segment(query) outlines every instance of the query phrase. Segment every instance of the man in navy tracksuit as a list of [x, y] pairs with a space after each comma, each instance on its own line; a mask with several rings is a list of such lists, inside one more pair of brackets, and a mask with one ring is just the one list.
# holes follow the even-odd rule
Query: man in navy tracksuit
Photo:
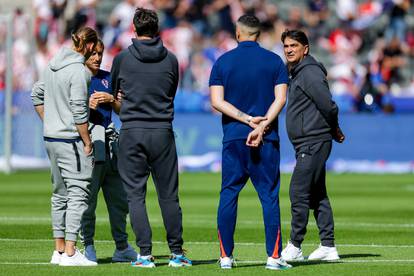
[[222, 121], [224, 135], [223, 140], [222, 163], [222, 184], [218, 214], [218, 231], [221, 253], [220, 264], [222, 269], [231, 268], [233, 263], [234, 234], [236, 221], [238, 194], [250, 178], [259, 196], [262, 205], [266, 239], [266, 249], [268, 257], [266, 268], [271, 269], [286, 269], [290, 267], [280, 256], [282, 244], [280, 221], [279, 196], [280, 179], [279, 166], [280, 161], [278, 127], [277, 117], [285, 103], [288, 78], [286, 69], [280, 57], [275, 54], [260, 47], [256, 41], [260, 32], [260, 22], [255, 16], [243, 15], [237, 22], [236, 36], [239, 43], [238, 47], [221, 56], [214, 65], [210, 77], [211, 102], [213, 107], [223, 114]]

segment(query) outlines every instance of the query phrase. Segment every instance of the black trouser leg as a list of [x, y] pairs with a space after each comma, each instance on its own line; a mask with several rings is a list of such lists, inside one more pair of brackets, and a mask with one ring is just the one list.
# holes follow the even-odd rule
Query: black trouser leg
[[152, 155], [150, 160], [151, 172], [157, 192], [164, 224], [167, 234], [167, 239], [169, 247], [172, 253], [178, 254], [182, 254], [182, 247], [183, 243], [182, 234], [182, 212], [179, 204], [178, 191], [178, 166], [176, 148], [173, 131], [169, 130], [159, 130], [152, 133], [152, 139], [153, 143], [151, 149]]
[[290, 187], [291, 212], [292, 216], [291, 231], [290, 239], [295, 246], [299, 247], [303, 241], [306, 233], [306, 228], [308, 221], [309, 213], [309, 209], [315, 209], [314, 213], [319, 229], [322, 245], [329, 246], [333, 243], [333, 216], [326, 190], [325, 179], [326, 175], [325, 170], [326, 162], [330, 154], [332, 143], [329, 141], [300, 147], [302, 148], [297, 149], [296, 158], [297, 162], [292, 177]]
[[[314, 211], [313, 213], [318, 226], [320, 239], [323, 246], [334, 247], [334, 225], [333, 214], [332, 210], [328, 196], [326, 186], [326, 166], [318, 166], [315, 172], [315, 180], [314, 184], [312, 188], [311, 197], [311, 207]], [[333, 143], [324, 143], [320, 150], [321, 159], [326, 156], [326, 160], [328, 159], [331, 149]]]
[[147, 214], [145, 200], [147, 185], [147, 181], [150, 173], [145, 144], [148, 139], [147, 135], [143, 129], [127, 129], [125, 130], [121, 130], [119, 141], [119, 150], [118, 169], [127, 195], [131, 224], [136, 237], [136, 243], [140, 250], [140, 254], [144, 256], [151, 255], [152, 247], [152, 233]]

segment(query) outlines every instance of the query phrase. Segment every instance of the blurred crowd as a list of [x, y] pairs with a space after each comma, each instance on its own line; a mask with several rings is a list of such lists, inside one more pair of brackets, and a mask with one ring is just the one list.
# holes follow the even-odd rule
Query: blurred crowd
[[[112, 60], [118, 52], [129, 46], [133, 33], [132, 20], [136, 6], [156, 9], [159, 14], [162, 38], [166, 47], [176, 54], [180, 65], [180, 83], [177, 98], [177, 110], [194, 111], [209, 111], [208, 98], [208, 80], [212, 64], [223, 53], [237, 46], [234, 36], [234, 23], [241, 14], [248, 13], [255, 14], [261, 21], [263, 25], [260, 41], [262, 46], [278, 54], [283, 58], [283, 46], [280, 41], [280, 35], [286, 29], [300, 28], [306, 31], [311, 40], [311, 53], [324, 63], [328, 70], [332, 93], [337, 98], [347, 99], [351, 103], [350, 110], [359, 111], [376, 111], [393, 112], [393, 106], [390, 97], [414, 97], [414, 8], [411, 0], [303, 0], [299, 1], [259, 0], [127, 0], [120, 1], [100, 0], [32, 0], [32, 9], [16, 9], [14, 15], [14, 90], [19, 91], [28, 91], [45, 67], [48, 61], [60, 47], [68, 43], [71, 32], [81, 26], [87, 25], [97, 29], [100, 33], [106, 47], [103, 64], [103, 69], [110, 70]], [[0, 25], [0, 90], [4, 89], [5, 65], [5, 46], [6, 28], [3, 21]], [[98, 19], [99, 6], [104, 3], [115, 5], [103, 20]]]

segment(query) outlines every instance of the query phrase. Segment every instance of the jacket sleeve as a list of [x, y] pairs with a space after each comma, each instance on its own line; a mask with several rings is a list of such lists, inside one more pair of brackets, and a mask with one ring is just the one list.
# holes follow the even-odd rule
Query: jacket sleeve
[[122, 52], [119, 54], [114, 58], [110, 73], [111, 77], [111, 84], [113, 95], [116, 95], [118, 90], [120, 89], [119, 76], [120, 67], [122, 56]]
[[45, 84], [43, 79], [42, 78], [34, 84], [31, 93], [31, 99], [34, 106], [43, 105], [44, 103], [44, 98]]
[[88, 99], [87, 75], [85, 69], [82, 64], [82, 68], [73, 73], [70, 83], [70, 98], [69, 102], [75, 124], [82, 124], [88, 122], [88, 107], [87, 103]]
[[316, 107], [320, 112], [330, 126], [334, 129], [338, 126], [338, 108], [336, 104], [332, 99], [332, 95], [329, 88], [328, 82], [323, 71], [319, 67], [315, 66], [307, 66], [302, 73], [303, 80], [303, 84], [301, 87], [305, 94], [312, 100]]
[[174, 82], [172, 86], [172, 92], [175, 97], [175, 95], [177, 90], [179, 79], [179, 67], [177, 58], [172, 53], [172, 65], [174, 78]]

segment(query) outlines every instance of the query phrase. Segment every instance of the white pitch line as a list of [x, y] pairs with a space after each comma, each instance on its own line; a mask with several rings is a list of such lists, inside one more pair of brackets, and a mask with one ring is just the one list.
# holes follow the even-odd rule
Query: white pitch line
[[[374, 223], [352, 222], [342, 222], [339, 221], [334, 224], [339, 227], [343, 226], [344, 227], [357, 228], [361, 227], [384, 228], [414, 228], [414, 223], [404, 223], [400, 224], [396, 223]], [[0, 222], [51, 222], [51, 217], [12, 217], [2, 216], [0, 218]], [[184, 224], [203, 224], [216, 225], [215, 219], [192, 219], [190, 216], [184, 219]], [[258, 225], [262, 226], [263, 222], [258, 220], [238, 220], [237, 224], [252, 225]], [[109, 223], [109, 218], [100, 218], [98, 217], [95, 221], [100, 222]], [[162, 223], [161, 219], [156, 218], [154, 219], [150, 219], [150, 223]], [[282, 225], [289, 225], [292, 223], [289, 221], [282, 221]], [[311, 227], [316, 227], [316, 225], [313, 221], [308, 224]]]
[[[337, 247], [360, 247], [383, 248], [414, 248], [414, 245], [397, 245], [375, 244], [336, 244]], [[26, 239], [4, 238], [0, 238], [0, 242], [48, 242], [52, 243], [54, 239]], [[216, 242], [200, 241], [186, 241], [185, 244], [196, 245], [219, 245], [218, 241]], [[262, 243], [248, 242], [236, 242], [235, 245], [242, 246], [263, 246], [264, 242]], [[109, 240], [95, 240], [96, 243], [112, 243], [115, 241]], [[301, 245], [310, 247], [319, 245], [316, 243], [305, 243]], [[161, 241], [153, 241], [152, 244], [167, 244], [167, 242]]]
[[[348, 260], [328, 261], [306, 261], [296, 262], [290, 262], [291, 264], [295, 264], [295, 263], [299, 264], [308, 263], [306, 262], [312, 263], [316, 262], [337, 264], [344, 263], [373, 263], [392, 262], [398, 262], [400, 263], [407, 262], [409, 263], [414, 262], [414, 259], [408, 259], [404, 260]], [[261, 260], [251, 260], [241, 261], [236, 259], [235, 261], [236, 265], [239, 264], [265, 264], [265, 261]]]
[[27, 262], [23, 263], [17, 262], [0, 262], [1, 265], [52, 265], [49, 263], [40, 263], [42, 262], [36, 263], [31, 263]]
[[[414, 259], [410, 259], [402, 260], [398, 259], [396, 260], [342, 260], [331, 262], [326, 262], [329, 263], [335, 264], [352, 263], [413, 263]], [[46, 262], [32, 262], [34, 263], [26, 262], [0, 262], [0, 265], [46, 265], [55, 266], [51, 264]], [[243, 261], [239, 260], [238, 262], [236, 259], [236, 264], [264, 264], [266, 263], [262, 260], [254, 260], [248, 261], [250, 260]], [[306, 261], [302, 262], [299, 263], [306, 263]], [[311, 264], [314, 261], [310, 261]]]

